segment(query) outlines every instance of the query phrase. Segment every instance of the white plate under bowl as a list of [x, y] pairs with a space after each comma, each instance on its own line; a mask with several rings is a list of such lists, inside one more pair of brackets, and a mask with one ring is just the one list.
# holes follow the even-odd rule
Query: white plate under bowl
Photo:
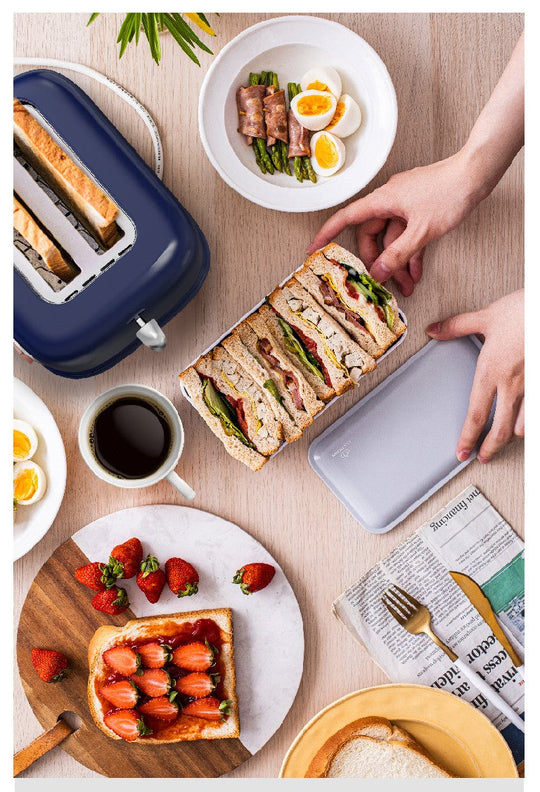
[[[354, 32], [338, 23], [313, 16], [284, 16], [259, 23], [238, 34], [216, 57], [203, 82], [199, 100], [199, 130], [204, 147], [211, 162], [224, 181], [250, 201], [271, 209], [289, 212], [305, 212], [330, 208], [352, 197], [371, 181], [386, 161], [394, 141], [397, 125], [397, 103], [394, 87], [385, 65], [370, 45]], [[245, 136], [237, 132], [236, 90], [239, 86], [248, 84], [249, 72], [273, 71], [278, 74], [280, 86], [286, 90], [288, 81], [297, 83], [309, 68], [323, 64], [335, 67], [342, 79], [344, 93], [350, 94], [360, 105], [363, 121], [358, 131], [344, 140], [347, 159], [342, 169], [331, 178], [319, 177], [316, 184], [279, 173], [263, 175], [256, 164], [252, 147], [247, 145]]]
[[15, 515], [14, 528], [14, 560], [18, 559], [31, 550], [50, 528], [58, 512], [64, 495], [66, 480], [66, 457], [63, 441], [56, 423], [51, 413], [43, 401], [23, 382], [15, 378], [13, 402], [14, 408], [14, 417], [28, 422], [35, 430], [38, 436], [38, 448], [33, 458], [44, 470], [47, 478], [47, 489], [42, 499], [33, 505], [19, 506]]

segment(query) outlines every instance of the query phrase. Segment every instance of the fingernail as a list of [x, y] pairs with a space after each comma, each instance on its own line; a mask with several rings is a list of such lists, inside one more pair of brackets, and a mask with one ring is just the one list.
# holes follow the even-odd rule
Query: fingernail
[[379, 261], [374, 263], [370, 273], [375, 279], [380, 280], [386, 279], [391, 275], [390, 269], [381, 261]]
[[489, 462], [490, 460], [490, 458], [481, 456], [478, 456], [477, 458], [480, 463], [485, 464]]
[[460, 461], [464, 461], [468, 459], [470, 455], [470, 450], [466, 449], [462, 449], [457, 452], [457, 457]]
[[440, 333], [441, 328], [441, 324], [439, 321], [428, 326], [426, 330], [427, 334], [434, 335], [436, 335]]

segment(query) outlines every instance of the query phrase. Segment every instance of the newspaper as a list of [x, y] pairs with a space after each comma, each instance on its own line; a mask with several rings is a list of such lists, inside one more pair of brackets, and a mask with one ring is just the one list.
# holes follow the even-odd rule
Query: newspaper
[[393, 619], [381, 601], [381, 596], [392, 583], [398, 585], [428, 607], [434, 631], [458, 656], [483, 676], [518, 713], [524, 713], [524, 680], [487, 624], [450, 576], [449, 571], [464, 572], [478, 583], [489, 600], [497, 617], [519, 657], [523, 657], [524, 635], [524, 543], [476, 487], [471, 486], [466, 489], [345, 592], [333, 604], [333, 612], [349, 629], [393, 682], [422, 684], [447, 691], [466, 700], [482, 711], [505, 736], [519, 765], [523, 758], [523, 736], [459, 671], [446, 655], [425, 635], [411, 635]]

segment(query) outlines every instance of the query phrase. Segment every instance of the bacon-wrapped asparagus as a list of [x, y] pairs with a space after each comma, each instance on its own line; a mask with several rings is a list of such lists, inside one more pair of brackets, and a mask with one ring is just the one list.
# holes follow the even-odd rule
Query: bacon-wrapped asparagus
[[287, 154], [288, 131], [287, 114], [284, 90], [279, 90], [279, 83], [277, 74], [269, 71], [266, 81], [270, 83], [267, 88], [267, 94], [263, 101], [267, 134], [267, 145], [271, 147], [273, 163], [280, 172], [284, 171], [287, 175], [291, 175]]
[[274, 167], [265, 145], [266, 129], [264, 118], [263, 100], [266, 93], [266, 88], [264, 84], [260, 84], [260, 75], [250, 72], [249, 86], [239, 88], [236, 95], [239, 122], [238, 131], [248, 137], [248, 143], [253, 143], [257, 163], [263, 172], [274, 173]]
[[[310, 146], [310, 132], [301, 126], [290, 108], [288, 114], [289, 146], [288, 157], [294, 157], [294, 168], [297, 179], [302, 182], [304, 178], [308, 178], [315, 183], [317, 182], [317, 177], [312, 167], [310, 157], [311, 153]], [[300, 91], [300, 87], [294, 83], [288, 83], [288, 87], [289, 103]]]

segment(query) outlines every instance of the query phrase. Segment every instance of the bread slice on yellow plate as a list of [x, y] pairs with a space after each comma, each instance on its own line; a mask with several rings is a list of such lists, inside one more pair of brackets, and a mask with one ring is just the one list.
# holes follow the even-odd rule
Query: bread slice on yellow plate
[[327, 740], [313, 758], [305, 775], [309, 778], [391, 778], [398, 777], [421, 778], [447, 778], [452, 776], [436, 763], [422, 746], [407, 732], [386, 719], [377, 717], [366, 717], [350, 723]]

